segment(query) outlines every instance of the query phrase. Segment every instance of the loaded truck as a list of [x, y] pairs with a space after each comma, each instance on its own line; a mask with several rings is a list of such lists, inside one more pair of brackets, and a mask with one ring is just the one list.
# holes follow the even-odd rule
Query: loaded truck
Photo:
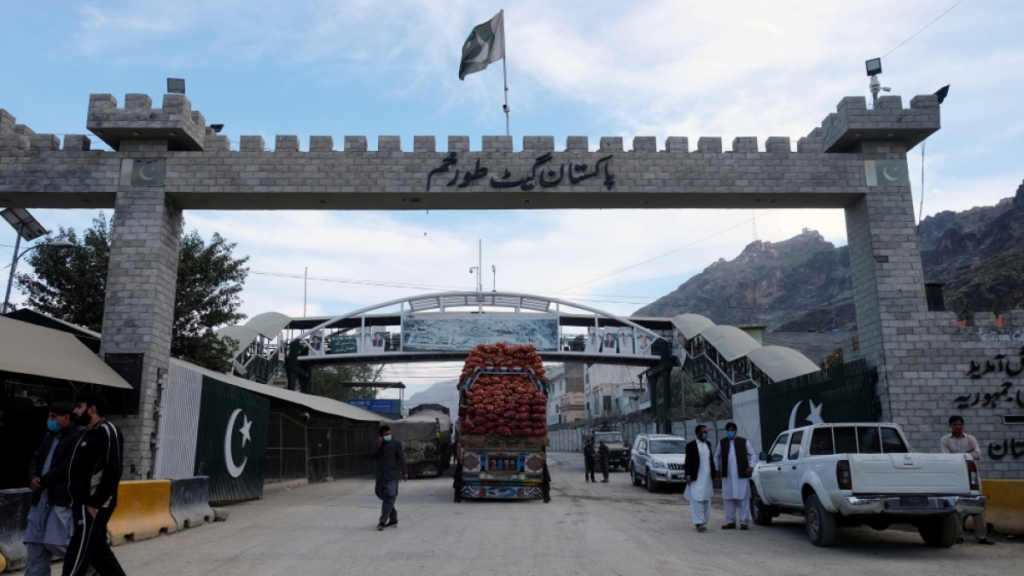
[[467, 360], [459, 381], [460, 405], [454, 488], [455, 503], [465, 498], [486, 499], [540, 499], [550, 502], [550, 480], [546, 460], [546, 448], [549, 443], [546, 410], [548, 383], [544, 378], [544, 369], [533, 345], [510, 346], [504, 342], [492, 345], [481, 344], [475, 347]]
[[394, 438], [402, 443], [404, 452], [408, 465], [410, 478], [440, 476], [449, 468], [452, 456], [454, 428], [448, 408], [439, 404], [422, 404], [411, 409], [408, 417], [389, 424]]

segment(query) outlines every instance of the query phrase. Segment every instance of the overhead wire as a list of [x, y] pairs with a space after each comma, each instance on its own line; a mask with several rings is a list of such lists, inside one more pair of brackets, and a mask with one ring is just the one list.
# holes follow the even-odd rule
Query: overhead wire
[[915, 33], [882, 56], [884, 58], [891, 54], [914, 38], [932, 25], [951, 11], [964, 1], [962, 0], [957, 0], [952, 6]]

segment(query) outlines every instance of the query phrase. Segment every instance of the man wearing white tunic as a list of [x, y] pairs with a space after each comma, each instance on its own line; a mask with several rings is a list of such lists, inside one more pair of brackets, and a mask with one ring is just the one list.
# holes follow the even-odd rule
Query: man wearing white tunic
[[707, 440], [707, 427], [699, 424], [695, 430], [697, 438], [686, 445], [685, 473], [687, 485], [683, 496], [690, 502], [692, 520], [698, 532], [706, 532], [710, 514], [711, 500], [714, 490], [712, 480], [716, 472], [715, 464], [712, 457], [712, 446]]
[[721, 529], [735, 529], [737, 512], [739, 512], [740, 530], [748, 530], [748, 522], [750, 497], [749, 480], [753, 472], [752, 464], [756, 459], [753, 448], [745, 438], [737, 436], [737, 425], [731, 422], [726, 425], [727, 437], [721, 440], [714, 457], [716, 464], [722, 475], [722, 494], [726, 523]]

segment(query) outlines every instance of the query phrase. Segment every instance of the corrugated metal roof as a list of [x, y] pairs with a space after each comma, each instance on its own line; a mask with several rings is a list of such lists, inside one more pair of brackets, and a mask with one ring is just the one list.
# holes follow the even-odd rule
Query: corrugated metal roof
[[706, 317], [698, 314], [682, 314], [672, 318], [672, 323], [683, 335], [686, 339], [691, 339], [702, 333], [702, 331], [715, 326], [715, 323]]
[[760, 344], [747, 333], [733, 326], [712, 326], [701, 331], [700, 335], [705, 339], [728, 361], [733, 361], [746, 355], [752, 351], [760, 348]]
[[0, 370], [5, 371], [100, 385], [129, 390], [133, 387], [69, 332], [59, 331], [0, 316], [0, 341], [3, 345], [0, 349]]
[[754, 350], [746, 354], [747, 358], [763, 372], [769, 376], [773, 381], [777, 382], [819, 371], [821, 369], [799, 351], [786, 347], [769, 345]]
[[321, 413], [363, 422], [391, 422], [392, 420], [373, 412], [331, 399], [289, 390], [277, 388], [206, 369], [179, 359], [171, 359], [171, 363], [179, 364], [213, 378], [267, 397], [275, 398], [302, 406]]

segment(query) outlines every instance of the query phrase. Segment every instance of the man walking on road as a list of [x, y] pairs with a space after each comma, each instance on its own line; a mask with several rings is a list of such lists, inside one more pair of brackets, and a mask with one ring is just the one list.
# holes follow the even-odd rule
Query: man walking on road
[[602, 483], [609, 483], [609, 478], [610, 451], [604, 441], [605, 440], [600, 440], [599, 445], [598, 454], [603, 478]]
[[[969, 454], [976, 462], [981, 460], [980, 448], [975, 437], [964, 433], [964, 419], [958, 415], [952, 415], [948, 421], [951, 433], [941, 437], [940, 444], [942, 453], [951, 454]], [[987, 537], [987, 527], [984, 511], [973, 516], [975, 533], [980, 544], [991, 545], [996, 543]], [[964, 543], [963, 520], [959, 514], [954, 512], [956, 519], [956, 543]]]
[[750, 497], [750, 478], [753, 472], [752, 463], [757, 460], [753, 448], [745, 438], [737, 436], [738, 426], [731, 422], [726, 425], [727, 438], [721, 440], [715, 454], [714, 461], [722, 476], [722, 496], [726, 523], [721, 529], [735, 529], [737, 512], [739, 511], [740, 530], [748, 530], [748, 524]]
[[29, 464], [29, 484], [33, 494], [33, 502], [28, 514], [28, 525], [23, 538], [28, 554], [25, 576], [49, 576], [51, 572], [51, 562], [54, 555], [63, 558], [74, 529], [74, 523], [68, 486], [68, 470], [71, 456], [83, 429], [72, 422], [74, 407], [71, 403], [55, 403], [50, 407], [47, 424], [49, 430]]
[[377, 529], [381, 531], [388, 527], [397, 527], [398, 521], [395, 503], [397, 498], [399, 480], [408, 480], [408, 469], [402, 446], [400, 442], [392, 438], [390, 427], [386, 424], [379, 427], [379, 438], [372, 447], [370, 456], [376, 463], [376, 480], [375, 493], [382, 501], [382, 510]]
[[714, 490], [712, 480], [715, 474], [715, 466], [712, 456], [712, 448], [707, 439], [707, 427], [699, 424], [695, 430], [697, 438], [686, 445], [685, 472], [687, 485], [683, 496], [690, 502], [692, 520], [698, 532], [706, 532], [709, 519], [711, 506], [711, 500]]
[[585, 464], [585, 482], [596, 482], [595, 473], [595, 460], [596, 454], [591, 439], [588, 438], [585, 442], [585, 446], [583, 451]]
[[87, 427], [73, 449], [68, 468], [68, 490], [72, 503], [74, 530], [64, 560], [62, 576], [84, 576], [91, 565], [100, 576], [124, 576], [124, 572], [106, 540], [107, 524], [117, 504], [118, 488], [122, 474], [123, 436], [118, 428], [105, 418], [108, 411], [108, 401], [98, 392], [87, 392], [78, 395], [74, 412], [76, 423]]

